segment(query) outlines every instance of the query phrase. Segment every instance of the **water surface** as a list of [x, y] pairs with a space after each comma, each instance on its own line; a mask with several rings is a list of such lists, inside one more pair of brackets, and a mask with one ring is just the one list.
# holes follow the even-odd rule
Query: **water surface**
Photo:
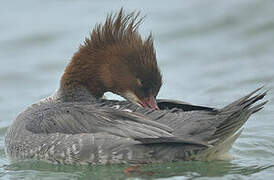
[[[267, 97], [269, 101], [264, 110], [252, 116], [245, 126], [243, 133], [235, 143], [230, 153], [234, 156], [234, 160], [226, 161], [200, 162], [184, 162], [147, 165], [142, 168], [142, 173], [129, 176], [121, 172], [127, 165], [99, 166], [94, 167], [54, 165], [37, 162], [31, 162], [9, 163], [4, 152], [4, 135], [8, 127], [17, 114], [30, 104], [52, 93], [59, 86], [59, 80], [64, 68], [74, 53], [97, 22], [102, 22], [107, 13], [116, 11], [122, 6], [127, 10], [140, 10], [146, 19], [140, 30], [142, 35], [147, 36], [152, 30], [154, 37], [158, 61], [164, 77], [164, 83], [158, 98], [174, 98], [198, 104], [217, 107], [221, 107], [262, 85], [274, 89], [274, 15], [273, 11], [274, 1], [246, 0], [217, 1], [209, 0], [201, 0], [189, 1], [185, 0], [154, 2], [142, 1], [105, 1], [93, 2], [85, 0], [72, 1], [65, 0], [55, 1], [51, 0], [47, 1], [38, 0], [22, 1], [2, 1], [0, 8], [0, 134], [0, 178], [5, 179], [79, 179], [83, 178], [102, 179], [213, 179], [270, 179], [274, 174], [274, 98], [273, 91], [269, 92]], [[110, 95], [113, 99], [118, 97]]]

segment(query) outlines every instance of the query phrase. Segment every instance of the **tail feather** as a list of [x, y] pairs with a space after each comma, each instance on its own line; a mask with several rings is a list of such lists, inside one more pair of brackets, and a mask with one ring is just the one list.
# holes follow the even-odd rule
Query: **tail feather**
[[243, 125], [251, 115], [261, 110], [268, 101], [263, 102], [258, 104], [254, 104], [264, 98], [268, 91], [265, 91], [261, 93], [257, 93], [264, 87], [261, 87], [247, 95], [237, 100], [225, 107], [219, 110], [218, 113], [219, 116], [223, 116], [223, 120], [216, 128], [216, 130], [212, 137], [207, 143], [212, 146], [207, 149], [202, 153], [200, 155], [200, 159], [209, 160], [215, 159], [219, 159], [225, 157], [226, 153], [231, 149], [232, 145], [235, 141], [240, 135], [243, 129], [242, 128]]
[[244, 104], [244, 108], [246, 108], [258, 101], [264, 98], [264, 97], [267, 93], [267, 91], [263, 92], [265, 93], [259, 94], [249, 99], [245, 102], [244, 102], [243, 106]]
[[264, 108], [264, 106], [267, 102], [268, 104], [268, 101], [265, 101], [255, 106], [250, 109], [252, 112], [252, 114], [257, 112]]
[[[263, 86], [259, 88], [258, 88], [252, 92], [241, 98], [233, 102], [227, 106], [222, 109], [224, 111], [228, 110], [226, 109], [231, 109], [233, 107], [241, 105], [251, 99], [250, 98], [250, 97], [259, 91], [263, 88], [265, 87]], [[267, 93], [267, 92], [268, 91], [264, 92]]]
[[268, 91], [265, 91], [261, 93], [257, 92], [263, 88], [262, 86], [254, 91], [247, 95], [237, 100], [225, 107], [219, 110], [219, 115], [223, 116], [221, 115], [229, 116], [215, 128], [217, 129], [212, 137], [212, 140], [217, 139], [219, 140], [215, 141], [212, 141], [215, 143], [211, 145], [216, 145], [224, 141], [234, 135], [240, 129], [250, 116], [252, 114], [257, 112], [261, 110], [268, 101], [265, 101], [259, 104], [255, 105], [254, 104], [260, 100], [264, 98]]

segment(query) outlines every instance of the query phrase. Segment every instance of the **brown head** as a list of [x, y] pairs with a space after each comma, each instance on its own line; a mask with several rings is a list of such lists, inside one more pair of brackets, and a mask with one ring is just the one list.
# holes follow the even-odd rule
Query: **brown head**
[[162, 84], [162, 79], [160, 71], [157, 64], [153, 40], [151, 35], [143, 41], [137, 30], [142, 20], [138, 18], [139, 13], [135, 14], [136, 13], [125, 14], [122, 8], [118, 14], [107, 16], [105, 23], [97, 25], [93, 30], [90, 37], [85, 39], [85, 42], [74, 55], [71, 61], [66, 68], [61, 80], [61, 88], [66, 89], [78, 89], [80, 86], [86, 88], [91, 94], [97, 98], [100, 98], [105, 92], [109, 91], [122, 96], [133, 103], [140, 105], [144, 107], [149, 107], [154, 109], [158, 108], [155, 102], [155, 98], [157, 95]]

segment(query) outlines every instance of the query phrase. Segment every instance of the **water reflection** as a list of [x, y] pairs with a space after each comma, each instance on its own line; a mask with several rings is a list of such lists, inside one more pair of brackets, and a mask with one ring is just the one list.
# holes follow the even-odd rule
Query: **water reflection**
[[[130, 177], [142, 177], [148, 179], [170, 177], [181, 179], [206, 177], [210, 178], [238, 179], [238, 175], [251, 176], [259, 174], [260, 178], [273, 177], [274, 127], [273, 119], [274, 115], [274, 53], [273, 49], [274, 45], [274, 15], [273, 11], [274, 1], [242, 0], [219, 1], [203, 0], [192, 1], [186, 0], [175, 0], [167, 4], [166, 1], [158, 1], [156, 5], [154, 1], [106, 1], [90, 2], [85, 0], [71, 1], [52, 1], [32, 0], [29, 1], [2, 1], [0, 8], [0, 113], [0, 176], [7, 179], [29, 178], [68, 179], [88, 178], [99, 179], [123, 179], [129, 177], [121, 172], [126, 166], [122, 165], [110, 166], [98, 166], [92, 167], [52, 165], [44, 163], [33, 163], [25, 162], [8, 165], [8, 161], [4, 153], [4, 135], [8, 126], [20, 111], [28, 105], [53, 92], [59, 86], [59, 79], [65, 66], [84, 38], [96, 23], [103, 20], [108, 12], [112, 12], [123, 6], [128, 10], [139, 10], [147, 17], [141, 28], [141, 33], [146, 36], [151, 30], [154, 35], [158, 61], [164, 75], [164, 85], [159, 94], [159, 98], [174, 98], [198, 104], [220, 107], [262, 85], [272, 89], [266, 98], [270, 100], [263, 111], [251, 117], [247, 123], [242, 135], [233, 146], [232, 153], [236, 155], [236, 160], [228, 162], [223, 161], [205, 162], [183, 162], [147, 165], [141, 168], [144, 174], [134, 174]], [[156, 172], [150, 176], [146, 172]]]
[[55, 165], [49, 164], [42, 162], [20, 162], [8, 165], [2, 167], [7, 173], [2, 177], [8, 176], [10, 173], [19, 177], [21, 176], [23, 172], [31, 172], [37, 179], [44, 177], [50, 178], [50, 177], [54, 178], [63, 177], [63, 179], [69, 178], [72, 179], [76, 179], [80, 178], [87, 179], [92, 177], [92, 179], [108, 179], [110, 176], [113, 179], [122, 179], [130, 177], [135, 177], [148, 179], [155, 178], [166, 178], [176, 176], [193, 177], [219, 177], [223, 176], [227, 174], [232, 174], [249, 175], [260, 172], [267, 169], [274, 167], [274, 165], [256, 166], [258, 165], [250, 166], [240, 166], [236, 164], [225, 161], [221, 161], [205, 162], [196, 161], [194, 162], [177, 162], [157, 164], [143, 165], [139, 168], [137, 172], [133, 172], [130, 174], [123, 173], [123, 169], [124, 170], [130, 166], [128, 165], [110, 165], [84, 166], [62, 165]]

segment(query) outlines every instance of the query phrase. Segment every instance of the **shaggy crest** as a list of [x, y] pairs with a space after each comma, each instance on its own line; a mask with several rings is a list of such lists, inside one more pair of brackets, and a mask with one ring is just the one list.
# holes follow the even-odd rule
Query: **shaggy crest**
[[[143, 41], [140, 34], [138, 33], [138, 29], [140, 25], [143, 21], [143, 17], [139, 18], [141, 12], [125, 14], [122, 7], [118, 13], [108, 15], [106, 19], [104, 24], [98, 24], [93, 30], [91, 34], [90, 38], [86, 38], [84, 46], [88, 47], [90, 51], [98, 52], [99, 51], [105, 51], [110, 47], [116, 47], [111, 51], [112, 55], [122, 56], [124, 55], [122, 51], [126, 52], [132, 56], [140, 56], [138, 57], [130, 57], [130, 60], [128, 59], [121, 58], [128, 66], [135, 69], [137, 68], [141, 70], [145, 66], [148, 70], [153, 72], [158, 73], [157, 63], [156, 58], [155, 51], [153, 43], [153, 38], [151, 34]], [[138, 64], [141, 66], [136, 66]]]
[[133, 12], [129, 14], [125, 14], [123, 8], [121, 8], [118, 14], [112, 14], [108, 15], [104, 24], [98, 24], [92, 31], [90, 39], [86, 38], [85, 41], [85, 45], [89, 46], [90, 48], [97, 49], [102, 49], [110, 45], [125, 44], [130, 45], [133, 41], [142, 42], [142, 41], [141, 37], [137, 31], [139, 26], [143, 20], [143, 18], [137, 18], [140, 16], [140, 12], [136, 13]]
[[[61, 85], [65, 89], [76, 87], [80, 85], [88, 88], [95, 97], [101, 97], [103, 93], [109, 91], [120, 94], [127, 90], [135, 91], [141, 86], [143, 93], [139, 96], [152, 95], [156, 96], [162, 84], [162, 77], [156, 61], [156, 55], [153, 43], [153, 39], [151, 33], [146, 39], [142, 40], [141, 36], [138, 32], [138, 27], [144, 19], [140, 17], [140, 12], [125, 13], [122, 7], [118, 13], [108, 15], [104, 23], [96, 25], [89, 38], [86, 38], [84, 43], [74, 55], [69, 65], [68, 65], [62, 78]], [[131, 82], [138, 82], [138, 84], [133, 85]], [[128, 78], [123, 77], [128, 75]]]

